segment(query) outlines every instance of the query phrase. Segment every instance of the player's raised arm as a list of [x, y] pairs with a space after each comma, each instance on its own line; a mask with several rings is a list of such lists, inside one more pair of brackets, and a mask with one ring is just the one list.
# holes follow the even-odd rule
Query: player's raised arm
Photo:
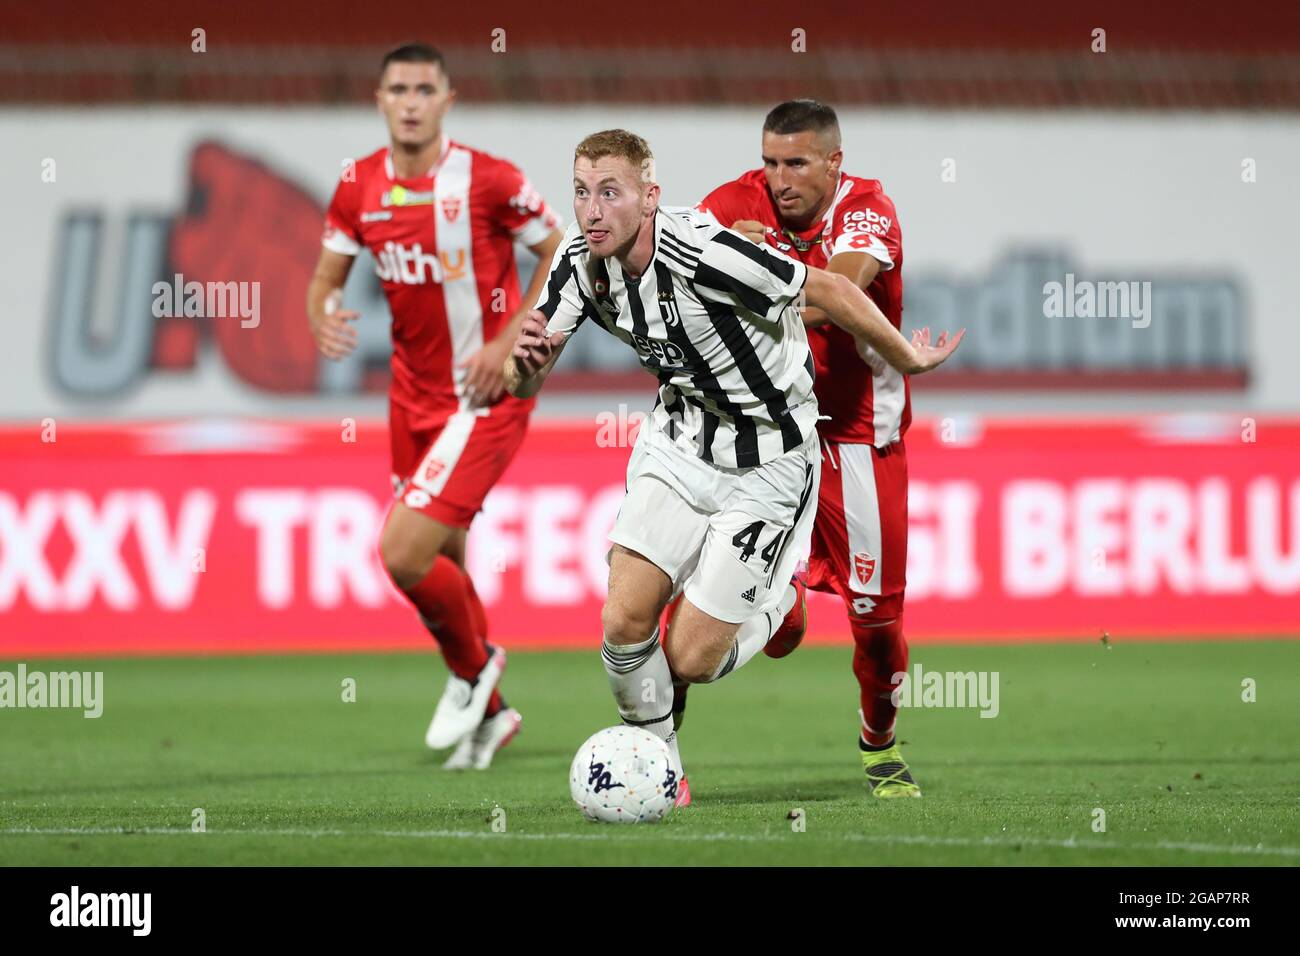
[[[826, 266], [826, 271], [843, 275], [857, 287], [865, 291], [882, 269], [880, 259], [863, 252], [839, 252], [832, 256]], [[770, 230], [757, 220], [737, 220], [730, 227], [757, 245], [763, 245]], [[828, 324], [832, 321], [823, 309], [806, 305], [800, 311], [805, 326], [810, 328]]]
[[808, 304], [825, 312], [831, 322], [870, 346], [893, 367], [904, 374], [920, 374], [937, 367], [955, 351], [964, 336], [964, 328], [951, 338], [944, 331], [932, 345], [928, 328], [915, 332], [910, 343], [888, 320], [866, 294], [844, 275], [809, 267], [804, 292]]
[[517, 398], [531, 398], [538, 392], [557, 360], [566, 342], [584, 319], [584, 302], [577, 275], [578, 262], [587, 249], [580, 227], [575, 222], [567, 229], [555, 250], [545, 284], [538, 297], [536, 307], [524, 317], [513, 349], [504, 366], [506, 390]]
[[[826, 271], [843, 275], [847, 278], [858, 288], [866, 291], [881, 269], [881, 264], [879, 260], [865, 253], [853, 252], [842, 252], [831, 257], [826, 266]], [[803, 309], [801, 314], [805, 327], [811, 328], [830, 324], [831, 320], [824, 310], [808, 306]]]

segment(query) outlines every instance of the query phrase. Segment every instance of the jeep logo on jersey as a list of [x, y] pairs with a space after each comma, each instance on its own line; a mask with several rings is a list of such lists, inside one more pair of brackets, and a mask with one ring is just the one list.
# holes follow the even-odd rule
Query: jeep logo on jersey
[[876, 567], [876, 559], [867, 552], [858, 552], [853, 555], [854, 569], [860, 583], [866, 585], [872, 580]]
[[656, 360], [658, 364], [669, 366], [680, 366], [684, 364], [685, 355], [682, 349], [672, 342], [650, 340], [633, 332], [632, 338], [639, 354], [647, 358]]

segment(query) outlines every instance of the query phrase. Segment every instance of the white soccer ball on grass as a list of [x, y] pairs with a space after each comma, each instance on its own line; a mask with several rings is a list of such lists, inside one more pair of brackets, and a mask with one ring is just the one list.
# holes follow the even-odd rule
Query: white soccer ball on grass
[[653, 823], [663, 819], [673, 808], [677, 791], [678, 778], [673, 766], [668, 746], [663, 739], [641, 728], [621, 725], [599, 731], [584, 742], [573, 759], [570, 772], [570, 786], [572, 798], [589, 821], [611, 823]]

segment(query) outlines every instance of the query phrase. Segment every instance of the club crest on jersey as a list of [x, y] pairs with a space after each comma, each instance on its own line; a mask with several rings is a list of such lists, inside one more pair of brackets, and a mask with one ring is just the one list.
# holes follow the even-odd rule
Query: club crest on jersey
[[442, 200], [441, 205], [442, 212], [445, 219], [449, 223], [454, 222], [458, 217], [461, 210], [462, 202], [460, 197], [447, 197]]
[[609, 293], [609, 286], [607, 280], [600, 278], [593, 279], [593, 290], [595, 294], [596, 303], [602, 310], [611, 315], [616, 315], [618, 312], [618, 308], [612, 297]]
[[660, 289], [657, 295], [658, 303], [662, 319], [667, 326], [679, 326], [681, 322], [681, 317], [674, 292], [670, 289]]
[[866, 585], [870, 582], [874, 575], [876, 568], [876, 558], [866, 552], [856, 552], [853, 556], [854, 570], [860, 583]]

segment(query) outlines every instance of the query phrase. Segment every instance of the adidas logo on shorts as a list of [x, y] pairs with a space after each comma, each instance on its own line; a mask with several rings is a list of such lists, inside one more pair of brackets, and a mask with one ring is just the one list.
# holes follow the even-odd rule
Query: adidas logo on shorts
[[742, 593], [741, 598], [752, 604], [755, 600], [756, 596], [756, 587], [753, 587]]

